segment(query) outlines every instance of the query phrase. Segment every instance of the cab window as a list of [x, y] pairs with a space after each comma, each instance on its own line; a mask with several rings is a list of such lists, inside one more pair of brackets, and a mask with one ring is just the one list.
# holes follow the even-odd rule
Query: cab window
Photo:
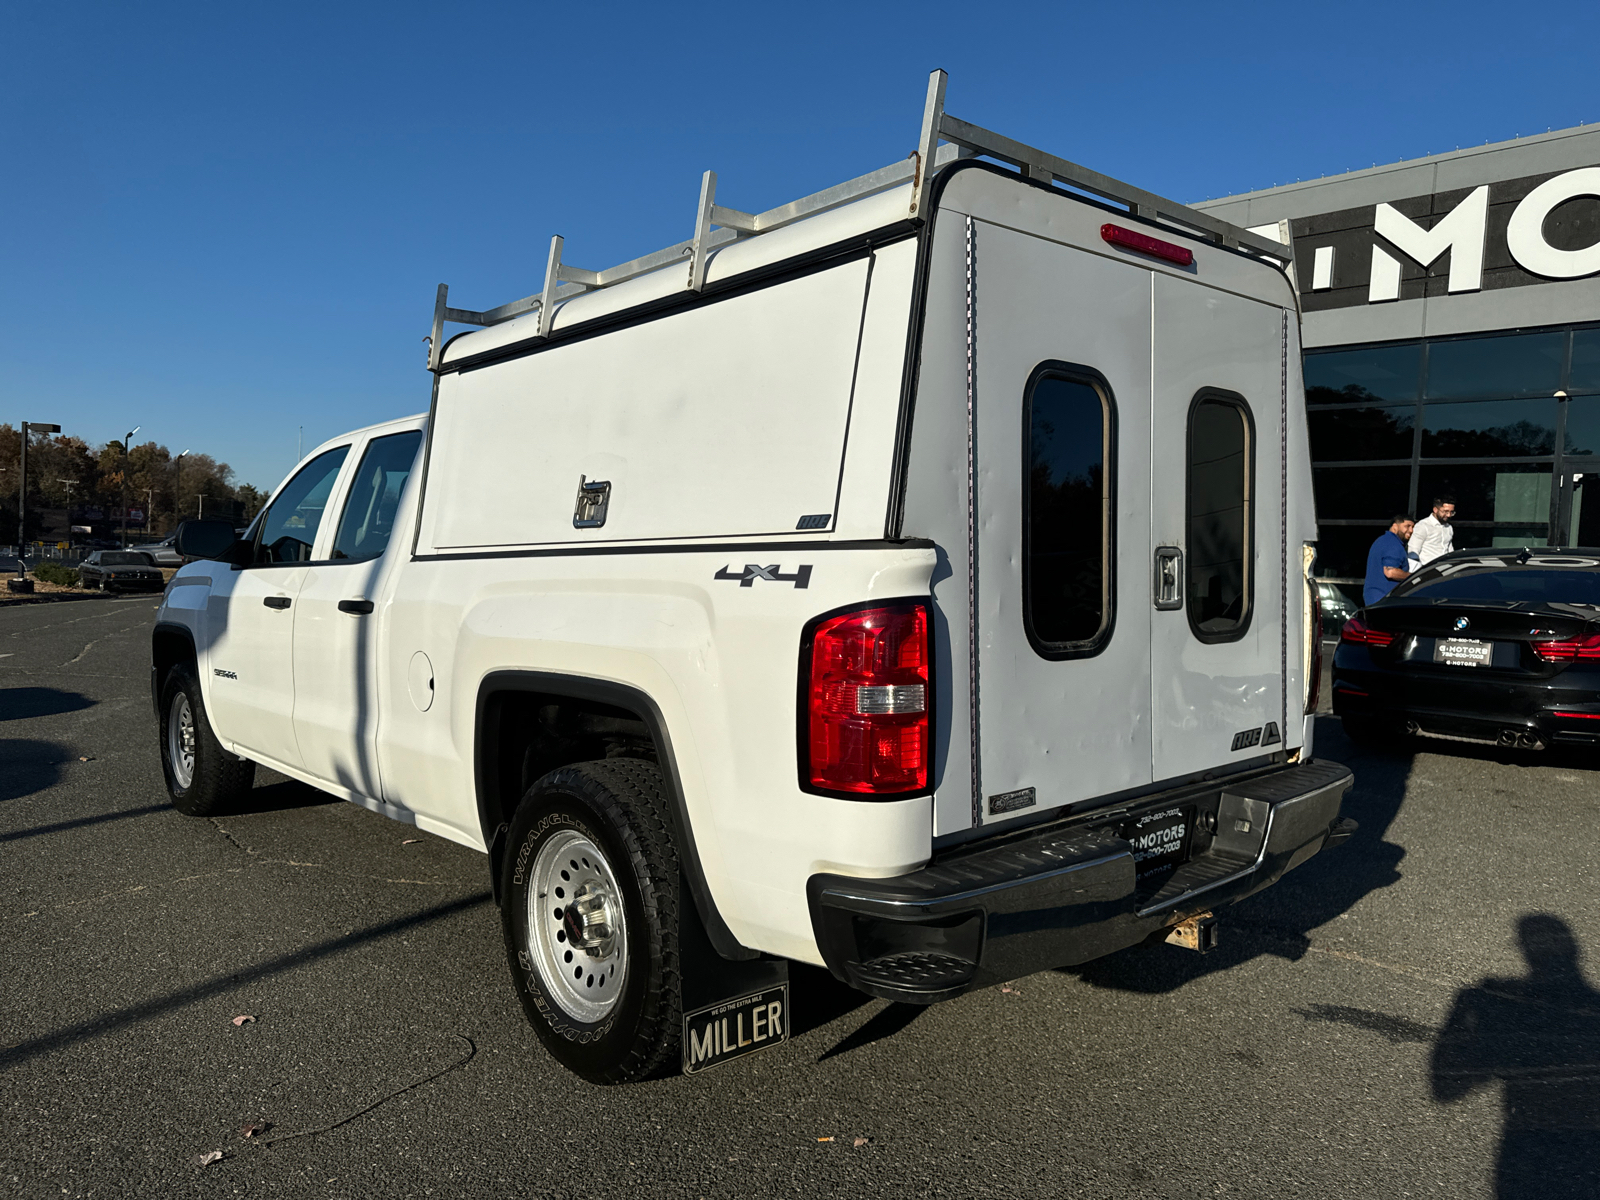
[[347, 497], [331, 555], [335, 560], [360, 562], [381, 556], [389, 541], [402, 490], [416, 458], [422, 435], [420, 431], [414, 430], [373, 439], [367, 446]]
[[315, 541], [328, 501], [349, 447], [341, 446], [325, 452], [312, 460], [286, 484], [263, 515], [257, 536], [255, 562], [260, 563], [309, 562]]
[[1202, 392], [1196, 397], [1190, 412], [1187, 473], [1187, 605], [1189, 621], [1197, 639], [1207, 642], [1229, 641], [1243, 636], [1251, 616], [1253, 537], [1253, 426], [1244, 399], [1228, 393]]

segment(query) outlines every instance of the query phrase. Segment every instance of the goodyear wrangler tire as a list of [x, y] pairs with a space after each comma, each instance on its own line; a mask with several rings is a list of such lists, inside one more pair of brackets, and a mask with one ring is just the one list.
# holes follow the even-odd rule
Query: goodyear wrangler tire
[[199, 682], [191, 665], [182, 662], [170, 669], [161, 691], [159, 730], [162, 767], [172, 805], [179, 811], [189, 816], [206, 817], [237, 809], [246, 803], [254, 782], [255, 764], [229, 753], [214, 736], [204, 706]]
[[520, 803], [507, 834], [502, 918], [508, 962], [526, 1016], [549, 1051], [564, 1065], [595, 1084], [615, 1084], [644, 1079], [678, 1055], [681, 1019], [678, 937], [678, 863], [668, 825], [660, 770], [642, 759], [611, 759], [559, 768], [537, 781]]

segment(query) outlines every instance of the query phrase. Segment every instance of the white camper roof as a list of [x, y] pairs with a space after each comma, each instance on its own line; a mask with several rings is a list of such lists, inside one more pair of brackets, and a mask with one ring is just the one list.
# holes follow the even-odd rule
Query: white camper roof
[[[1015, 166], [1031, 181], [1062, 185], [1124, 207], [1129, 215], [1284, 265], [1292, 252], [1283, 244], [949, 115], [944, 109], [947, 75], [939, 69], [931, 73], [919, 146], [907, 159], [805, 198], [755, 215], [716, 204], [717, 174], [708, 170], [703, 177], [694, 237], [649, 255], [599, 272], [572, 267], [563, 261], [564, 242], [560, 236], [552, 237], [542, 291], [483, 312], [449, 307], [447, 285], [439, 284], [430, 341], [429, 369], [437, 372], [511, 344], [549, 336], [558, 329], [712, 284], [901, 222], [922, 221], [932, 175], [955, 159], [982, 155]], [[468, 324], [483, 329], [442, 342], [445, 323]]]

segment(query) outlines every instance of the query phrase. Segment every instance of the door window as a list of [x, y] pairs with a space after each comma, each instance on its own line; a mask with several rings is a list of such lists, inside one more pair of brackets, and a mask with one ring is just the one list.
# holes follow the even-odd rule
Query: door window
[[341, 446], [325, 452], [311, 461], [286, 484], [263, 515], [257, 537], [255, 561], [259, 563], [305, 562], [311, 559], [313, 546], [336, 478], [348, 452], [349, 446]]
[[1253, 501], [1253, 425], [1244, 399], [1230, 394], [1209, 391], [1200, 393], [1191, 408], [1188, 444], [1187, 497], [1187, 605], [1190, 624], [1197, 637], [1204, 642], [1230, 641], [1242, 636], [1250, 620]]
[[1036, 371], [1026, 394], [1024, 417], [1026, 477], [1023, 488], [1024, 623], [1034, 650], [1050, 658], [1096, 653], [1104, 643], [1112, 622], [1111, 570], [1113, 537], [1112, 479], [1106, 465], [1113, 461], [1113, 409], [1108, 388], [1097, 378], [1073, 368], [1050, 364]]
[[382, 555], [390, 538], [401, 492], [412, 468], [422, 436], [421, 431], [415, 430], [374, 439], [368, 444], [346, 501], [332, 551], [333, 560], [366, 561]]

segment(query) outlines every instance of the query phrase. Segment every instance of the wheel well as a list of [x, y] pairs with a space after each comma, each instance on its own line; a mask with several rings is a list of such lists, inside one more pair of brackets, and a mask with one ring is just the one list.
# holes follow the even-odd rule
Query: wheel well
[[486, 794], [482, 798], [487, 836], [509, 821], [532, 783], [551, 771], [570, 764], [614, 757], [641, 758], [658, 764], [661, 757], [646, 721], [627, 709], [597, 701], [547, 693], [511, 691], [488, 696], [480, 736], [490, 742], [493, 761], [484, 782]]
[[196, 663], [197, 657], [193, 642], [187, 631], [171, 627], [157, 627], [152, 636], [152, 700], [159, 707], [161, 690], [172, 667], [181, 662]]
[[475, 772], [480, 826], [488, 853], [493, 893], [498, 904], [502, 894], [500, 877], [506, 827], [522, 798], [535, 780], [560, 766], [614, 757], [634, 757], [657, 764], [670, 801], [672, 832], [683, 874], [704, 929], [720, 956], [740, 960], [758, 957], [757, 952], [741, 945], [722, 919], [707, 885], [684, 801], [668, 728], [656, 704], [646, 693], [623, 684], [555, 673], [510, 670], [491, 673], [480, 684], [476, 714]]

